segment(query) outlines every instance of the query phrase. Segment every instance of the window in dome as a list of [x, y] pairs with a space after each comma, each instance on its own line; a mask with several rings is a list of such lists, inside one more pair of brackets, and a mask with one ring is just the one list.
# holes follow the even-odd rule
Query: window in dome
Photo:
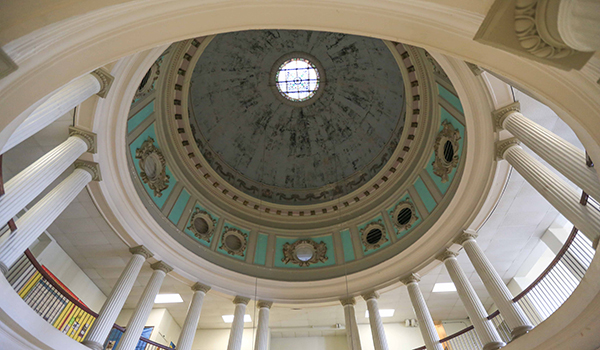
[[275, 77], [277, 88], [282, 95], [287, 99], [296, 102], [301, 102], [309, 99], [314, 96], [319, 88], [320, 82], [320, 75], [317, 66], [307, 59], [296, 57], [283, 62], [279, 68]]

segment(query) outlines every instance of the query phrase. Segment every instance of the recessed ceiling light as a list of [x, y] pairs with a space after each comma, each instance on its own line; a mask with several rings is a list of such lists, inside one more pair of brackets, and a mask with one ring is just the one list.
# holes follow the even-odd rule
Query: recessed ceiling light
[[[222, 315], [223, 321], [226, 323], [232, 323], [234, 319], [234, 315]], [[252, 322], [250, 315], [246, 314], [245, 316], [244, 314], [244, 321], [245, 323]]]
[[[380, 309], [379, 312], [381, 318], [384, 318], [391, 317], [394, 315], [395, 309]], [[369, 318], [369, 314], [368, 309], [365, 313], [365, 318]]]
[[451, 283], [437, 283], [435, 284], [433, 290], [431, 291], [435, 293], [444, 292], [452, 292], [456, 291], [456, 288], [454, 284], [450, 282]]
[[155, 302], [156, 304], [167, 303], [182, 303], [183, 299], [181, 298], [180, 294], [158, 294], [155, 298]]

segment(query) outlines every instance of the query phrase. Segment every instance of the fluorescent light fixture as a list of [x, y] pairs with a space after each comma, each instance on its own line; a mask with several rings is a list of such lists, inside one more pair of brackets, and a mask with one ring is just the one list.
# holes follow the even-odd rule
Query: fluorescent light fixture
[[456, 288], [454, 284], [450, 282], [451, 283], [436, 283], [432, 291], [433, 293], [446, 292], [452, 292], [456, 291]]
[[[395, 311], [395, 309], [380, 309], [379, 312], [381, 318], [384, 318], [391, 317], [394, 315]], [[365, 313], [365, 318], [369, 318], [369, 314], [368, 309]]]
[[[226, 323], [232, 323], [234, 319], [234, 315], [222, 315], [223, 321]], [[246, 314], [244, 316], [244, 321], [245, 323], [252, 322], [250, 315]]]
[[180, 294], [158, 294], [155, 298], [155, 302], [156, 304], [169, 303], [182, 303], [183, 299], [181, 298]]

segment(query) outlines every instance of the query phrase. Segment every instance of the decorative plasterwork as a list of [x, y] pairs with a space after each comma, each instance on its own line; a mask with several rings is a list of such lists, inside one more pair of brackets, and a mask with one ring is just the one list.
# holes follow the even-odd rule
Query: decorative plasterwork
[[144, 256], [145, 259], [147, 259], [153, 256], [153, 252], [152, 254], [145, 246], [141, 245], [139, 246], [133, 247], [129, 249], [129, 252], [132, 254], [138, 254]]
[[404, 285], [407, 285], [413, 283], [417, 283], [420, 281], [420, 277], [418, 274], [414, 273], [412, 273], [412, 274], [400, 280]]
[[[459, 141], [461, 138], [460, 133], [449, 121], [443, 121], [442, 124], [443, 128], [436, 138], [434, 146], [435, 156], [434, 162], [432, 164], [434, 174], [440, 177], [443, 184], [449, 181], [449, 176], [453, 170], [453, 169], [457, 167], [459, 160]], [[445, 154], [445, 148], [448, 141], [453, 149], [453, 154], [451, 160], [446, 159]]]
[[98, 163], [82, 160], [76, 160], [74, 163], [74, 167], [77, 169], [82, 169], [88, 171], [92, 176], [92, 181], [102, 181], [99, 165]]
[[367, 293], [366, 293], [362, 295], [362, 298], [366, 301], [370, 300], [371, 299], [379, 299], [380, 296], [378, 292], [376, 291], [372, 291]]
[[478, 235], [475, 231], [469, 230], [465, 230], [455, 241], [455, 243], [462, 245], [463, 245], [464, 242], [468, 240], [475, 240], [478, 236]]
[[101, 89], [100, 90], [97, 94], [99, 97], [104, 98], [106, 97], [111, 87], [114, 80], [114, 78], [108, 71], [103, 68], [99, 68], [91, 72], [92, 75], [97, 78], [101, 85]]
[[[247, 234], [237, 229], [233, 228], [229, 228], [223, 233], [221, 241], [220, 249], [225, 250], [228, 254], [233, 255], [243, 256], [247, 245]], [[229, 237], [236, 237], [239, 241], [239, 247], [230, 247], [227, 243]], [[230, 241], [235, 238], [229, 238]]]
[[[190, 220], [190, 224], [187, 228], [199, 239], [203, 240], [209, 243], [213, 235], [216, 228], [216, 220], [212, 218], [212, 216], [205, 211], [200, 209], [196, 207], [192, 215]], [[195, 221], [198, 220], [204, 220], [207, 226], [206, 232], [201, 232], [196, 228]]]
[[77, 136], [83, 139], [88, 145], [88, 152], [91, 153], [95, 154], [97, 150], [96, 143], [96, 139], [97, 137], [95, 133], [90, 132], [71, 126], [69, 128], [69, 136]]
[[[401, 231], [409, 230], [412, 226], [419, 218], [416, 214], [417, 212], [415, 207], [413, 203], [407, 200], [397, 204], [393, 212], [393, 222], [396, 227]], [[402, 210], [407, 208], [411, 210], [411, 215], [410, 220], [405, 224], [400, 224], [398, 221], [398, 216]]]
[[[307, 267], [311, 264], [322, 262], [326, 262], [329, 258], [326, 256], [327, 250], [327, 245], [323, 242], [318, 243], [309, 239], [304, 240], [299, 240], [291, 244], [285, 243], [283, 247], [283, 252], [284, 256], [282, 260], [285, 264], [290, 263], [296, 264], [302, 267]], [[303, 260], [298, 255], [299, 250], [305, 253], [311, 252], [312, 254], [308, 260]]]
[[173, 268], [169, 265], [162, 261], [159, 261], [151, 265], [151, 268], [154, 270], [159, 270], [164, 272], [167, 274], [173, 270]]
[[496, 142], [496, 156], [497, 160], [504, 159], [504, 155], [507, 150], [512, 147], [519, 146], [520, 142], [519, 141], [516, 137], [512, 137], [501, 141]]
[[503, 124], [506, 118], [513, 113], [518, 112], [520, 113], [520, 105], [519, 100], [515, 102], [492, 112], [492, 116], [494, 120], [494, 124], [497, 130], [503, 129]]
[[250, 299], [246, 297], [240, 296], [236, 296], [233, 301], [234, 304], [242, 304], [247, 305], [249, 303]]
[[197, 282], [190, 288], [194, 291], [198, 291], [202, 292], [206, 294], [211, 288], [211, 287], [198, 282]]
[[356, 301], [354, 297], [347, 297], [349, 298], [344, 298], [340, 299], [340, 302], [342, 306], [350, 305], [354, 306], [356, 303]]
[[450, 250], [446, 249], [446, 250], [437, 256], [436, 259], [441, 261], [443, 262], [448, 259], [452, 258], [456, 258], [458, 255], [459, 254]]
[[270, 309], [272, 307], [273, 303], [274, 302], [270, 301], [259, 300], [256, 305], [259, 309], [261, 308], [265, 308]]
[[[388, 241], [387, 234], [385, 227], [381, 219], [370, 223], [362, 229], [360, 231], [361, 240], [366, 252], [367, 251], [377, 249], [383, 244]], [[380, 240], [374, 243], [368, 243], [367, 238], [368, 234], [373, 230], [377, 230], [377, 229], [381, 231], [382, 234]]]
[[168, 188], [169, 184], [169, 175], [166, 174], [166, 162], [161, 150], [154, 145], [154, 139], [149, 136], [136, 151], [135, 159], [139, 159], [139, 166], [141, 170], [140, 174], [142, 181], [148, 185], [154, 192], [154, 196], [161, 197], [164, 190]]
[[549, 32], [546, 14], [549, 2], [548, 0], [517, 0], [515, 6], [515, 32], [520, 43], [523, 48], [533, 55], [542, 58], [547, 58], [551, 59], [558, 58], [564, 58], [573, 54], [575, 51], [566, 45], [558, 38], [552, 37]]

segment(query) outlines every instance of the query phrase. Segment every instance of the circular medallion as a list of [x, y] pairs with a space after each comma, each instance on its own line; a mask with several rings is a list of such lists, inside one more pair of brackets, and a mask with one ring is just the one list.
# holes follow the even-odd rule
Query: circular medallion
[[296, 52], [285, 55], [276, 61], [273, 67], [272, 78], [271, 84], [277, 88], [272, 90], [277, 94], [278, 98], [282, 97], [289, 102], [301, 105], [306, 105], [302, 102], [308, 102], [318, 97], [318, 92], [323, 91], [323, 69], [316, 58], [305, 53]]

